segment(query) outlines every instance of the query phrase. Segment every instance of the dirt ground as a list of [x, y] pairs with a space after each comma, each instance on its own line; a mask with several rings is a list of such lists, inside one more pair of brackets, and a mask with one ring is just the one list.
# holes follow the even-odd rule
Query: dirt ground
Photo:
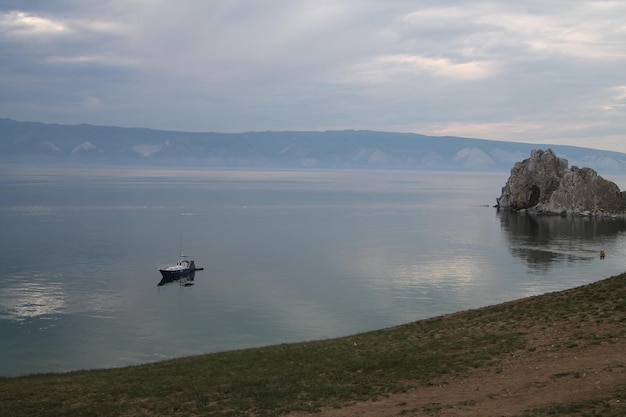
[[490, 369], [478, 369], [464, 375], [448, 377], [437, 385], [419, 388], [373, 401], [356, 403], [340, 409], [324, 409], [317, 413], [293, 413], [289, 417], [356, 417], [427, 416], [502, 417], [520, 416], [535, 409], [543, 409], [562, 404], [568, 404], [596, 399], [608, 400], [601, 407], [608, 407], [612, 415], [626, 415], [626, 339], [606, 337], [612, 329], [594, 328], [594, 334], [605, 333], [601, 343], [585, 343], [583, 347], [569, 340], [570, 334], [556, 326], [534, 332], [530, 348], [514, 353]]

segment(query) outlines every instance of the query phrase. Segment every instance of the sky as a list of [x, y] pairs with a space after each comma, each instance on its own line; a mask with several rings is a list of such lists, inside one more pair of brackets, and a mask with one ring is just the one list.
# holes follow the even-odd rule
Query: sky
[[283, 130], [329, 130], [360, 129], [469, 137], [542, 144], [561, 144], [626, 152], [626, 1], [539, 0], [535, 1], [380, 0], [111, 0], [89, 1], [67, 0], [0, 0], [0, 117], [26, 121], [71, 124], [83, 123], [187, 131], [237, 132]]

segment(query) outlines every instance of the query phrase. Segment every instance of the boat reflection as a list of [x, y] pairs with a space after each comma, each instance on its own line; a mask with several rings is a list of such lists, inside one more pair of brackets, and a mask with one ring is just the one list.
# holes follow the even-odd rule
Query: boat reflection
[[161, 286], [174, 283], [178, 283], [180, 285], [185, 287], [194, 285], [195, 271], [188, 273], [190, 274], [175, 276], [163, 277], [158, 284], [158, 286]]

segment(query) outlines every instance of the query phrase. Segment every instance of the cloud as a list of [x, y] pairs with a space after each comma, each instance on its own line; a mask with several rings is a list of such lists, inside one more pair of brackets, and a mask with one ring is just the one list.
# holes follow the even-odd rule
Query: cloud
[[623, 111], [626, 107], [626, 85], [622, 85], [613, 87], [607, 89], [608, 100], [602, 107], [603, 110], [610, 112], [614, 112]]
[[63, 65], [91, 65], [129, 67], [135, 66], [139, 63], [132, 58], [128, 58], [121, 56], [93, 55], [78, 55], [74, 56], [48, 56], [43, 58], [43, 62], [50, 64]]
[[102, 100], [99, 98], [92, 95], [87, 95], [84, 99], [84, 105], [89, 108], [97, 108], [102, 106]]
[[[47, 42], [54, 42], [59, 41], [60, 36], [68, 37], [73, 35], [75, 42], [91, 34], [120, 35], [128, 34], [128, 28], [122, 23], [110, 20], [102, 20], [95, 18], [86, 19], [84, 18], [46, 16], [28, 12], [15, 11], [0, 11], [0, 32], [9, 37], [20, 38], [24, 38], [29, 41], [34, 38], [38, 38]], [[84, 42], [89, 39], [83, 39]]]
[[556, 140], [593, 146], [603, 140], [607, 146], [626, 151], [626, 144], [615, 140], [615, 132], [626, 131], [623, 94], [626, 38], [626, 3], [619, 1], [541, 1], [501, 2], [456, 0], [412, 2], [401, 0], [270, 1], [230, 0], [168, 2], [107, 0], [102, 2], [9, 2], [13, 8], [0, 9], [0, 49], [4, 64], [0, 71], [0, 113], [3, 117], [66, 123], [98, 123], [171, 129], [224, 131], [357, 128], [410, 131], [419, 133], [452, 132], [457, 135], [516, 140], [529, 136], [536, 140]]
[[61, 34], [68, 31], [68, 28], [60, 22], [19, 11], [8, 11], [10, 12], [0, 13], [0, 31], [6, 36], [47, 36]]
[[366, 83], [383, 83], [397, 81], [404, 81], [408, 78], [425, 75], [430, 75], [460, 81], [470, 81], [483, 79], [497, 73], [497, 63], [486, 61], [455, 62], [445, 58], [433, 58], [416, 55], [400, 54], [398, 55], [388, 55], [377, 57], [371, 61], [364, 64], [354, 66], [349, 72], [351, 81], [357, 80]]
[[620, 43], [614, 40], [625, 27], [617, 16], [626, 11], [625, 7], [618, 2], [575, 2], [568, 7], [556, 8], [548, 3], [536, 14], [507, 12], [488, 15], [480, 19], [483, 22], [500, 27], [508, 36], [529, 47], [531, 52], [563, 55], [581, 58], [609, 58], [618, 56], [625, 57], [626, 53]]

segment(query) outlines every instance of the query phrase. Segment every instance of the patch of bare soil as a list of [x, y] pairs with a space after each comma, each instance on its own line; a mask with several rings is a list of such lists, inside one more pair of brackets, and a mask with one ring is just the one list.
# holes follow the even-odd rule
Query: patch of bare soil
[[[316, 413], [292, 413], [291, 417], [315, 416], [320, 417], [351, 417], [432, 416], [449, 417], [454, 416], [481, 417], [524, 416], [537, 409], [549, 409], [554, 406], [601, 400], [602, 411], [599, 415], [626, 415], [626, 344], [624, 338], [610, 335], [615, 331], [615, 325], [594, 325], [582, 339], [579, 330], [576, 339], [570, 323], [551, 323], [550, 327], [533, 329], [529, 334], [529, 347], [510, 355], [495, 366], [488, 369], [477, 369], [463, 375], [448, 376], [437, 385], [417, 388], [373, 401], [356, 403], [339, 409], [324, 409]], [[558, 415], [569, 415], [565, 412]]]

